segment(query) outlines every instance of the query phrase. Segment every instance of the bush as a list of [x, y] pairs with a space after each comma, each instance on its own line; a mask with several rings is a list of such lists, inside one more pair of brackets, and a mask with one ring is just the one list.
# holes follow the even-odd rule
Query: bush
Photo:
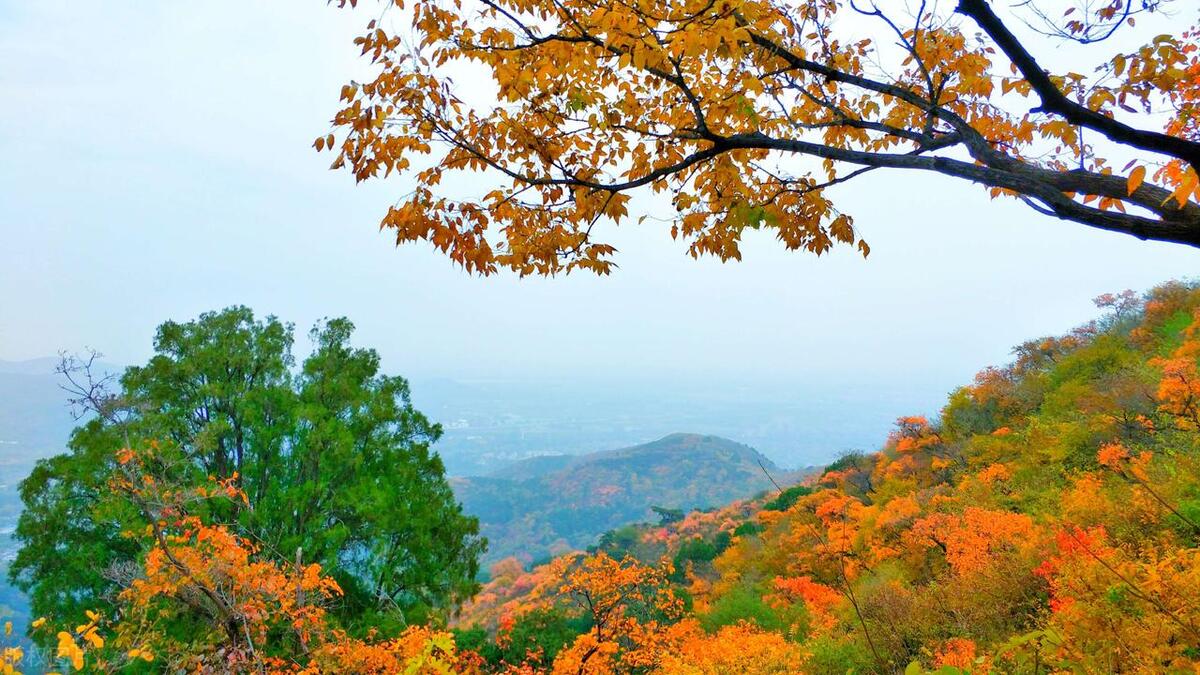
[[808, 487], [800, 485], [796, 485], [784, 490], [775, 498], [764, 505], [763, 510], [780, 511], [786, 511], [798, 501], [801, 497], [806, 496], [812, 493], [812, 489]]
[[802, 604], [777, 609], [764, 601], [762, 588], [754, 584], [743, 584], [733, 589], [713, 602], [708, 613], [701, 617], [701, 623], [707, 632], [713, 633], [725, 626], [732, 625], [742, 622], [750, 623], [765, 631], [778, 632], [793, 638], [802, 638], [807, 631], [807, 615]]
[[587, 618], [569, 616], [560, 609], [544, 608], [533, 610], [521, 616], [508, 634], [503, 646], [490, 639], [486, 630], [477, 627], [455, 630], [456, 643], [459, 649], [476, 651], [490, 666], [501, 666], [505, 664], [518, 665], [525, 662], [530, 653], [540, 654], [541, 658], [537, 660], [539, 665], [548, 665], [563, 648], [573, 643], [576, 637], [590, 630], [591, 624]]
[[806, 644], [811, 656], [804, 662], [804, 672], [816, 675], [844, 675], [848, 673], [867, 673], [876, 671], [874, 660], [866, 648], [856, 642], [843, 642], [823, 637]]
[[742, 537], [756, 535], [765, 529], [760, 525], [752, 521], [746, 521], [739, 525], [733, 532], [734, 536]]

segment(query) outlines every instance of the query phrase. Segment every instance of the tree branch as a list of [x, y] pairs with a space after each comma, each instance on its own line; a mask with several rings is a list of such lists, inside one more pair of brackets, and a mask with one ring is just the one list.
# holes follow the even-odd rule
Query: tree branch
[[1180, 159], [1200, 171], [1200, 144], [1163, 133], [1135, 128], [1070, 100], [1053, 82], [1036, 60], [992, 10], [986, 0], [959, 0], [956, 11], [973, 19], [1000, 48], [1030, 84], [1041, 100], [1040, 110], [1060, 115], [1069, 122], [1098, 132], [1114, 142]]

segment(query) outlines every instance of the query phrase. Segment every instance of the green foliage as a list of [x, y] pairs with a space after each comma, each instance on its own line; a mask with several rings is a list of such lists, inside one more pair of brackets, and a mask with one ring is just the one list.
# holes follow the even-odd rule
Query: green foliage
[[602, 552], [606, 553], [615, 559], [619, 559], [633, 552], [641, 540], [641, 532], [637, 525], [632, 524], [610, 530], [601, 535], [596, 545], [587, 549], [589, 553]]
[[734, 536], [743, 537], [756, 535], [763, 531], [763, 527], [757, 523], [752, 521], [746, 521], [739, 524], [733, 531]]
[[319, 562], [341, 585], [346, 595], [337, 608], [346, 624], [364, 628], [426, 617], [473, 593], [482, 545], [476, 520], [464, 515], [445, 479], [441, 459], [430, 448], [442, 431], [412, 407], [406, 380], [381, 374], [376, 352], [350, 346], [353, 325], [343, 318], [328, 321], [311, 330], [312, 353], [294, 371], [292, 327], [272, 317], [257, 321], [249, 309], [235, 307], [184, 323], [168, 322], [159, 327], [149, 363], [125, 371], [115, 400], [120, 407], [95, 417], [74, 431], [67, 453], [41, 462], [21, 487], [25, 505], [16, 536], [23, 546], [9, 573], [14, 582], [31, 593], [35, 614], [74, 617], [81, 608], [103, 609], [121, 574], [138, 555], [119, 533], [141, 525], [129, 509], [104, 498], [114, 452], [125, 444], [158, 441], [179, 457], [180, 482], [188, 485], [208, 475], [232, 479], [247, 494], [248, 504], [230, 504], [209, 515], [215, 522], [233, 522], [279, 561]]
[[812, 489], [802, 485], [796, 485], [786, 489], [779, 493], [777, 497], [767, 502], [763, 507], [764, 510], [782, 511], [786, 511], [802, 497], [812, 493]]
[[543, 663], [549, 664], [563, 647], [573, 642], [575, 638], [591, 629], [591, 622], [584, 616], [571, 616], [559, 609], [537, 609], [522, 617], [521, 621], [514, 625], [508, 636], [507, 645], [503, 652], [503, 660], [509, 663], [519, 663], [524, 656], [532, 652], [541, 654]]
[[851, 451], [843, 454], [836, 460], [825, 467], [824, 473], [843, 471], [847, 469], [858, 467], [867, 456], [859, 451]]
[[517, 665], [526, 662], [530, 654], [537, 656], [529, 661], [535, 664], [549, 665], [562, 649], [573, 642], [575, 638], [591, 629], [590, 620], [585, 616], [569, 614], [561, 608], [535, 608], [521, 615], [520, 620], [514, 623], [511, 628], [495, 639], [490, 639], [488, 632], [481, 628], [455, 630], [456, 643], [460, 649], [476, 651], [491, 666], [498, 669], [505, 664]]
[[730, 540], [729, 533], [721, 532], [711, 542], [699, 537], [688, 539], [680, 544], [673, 559], [674, 570], [671, 579], [677, 583], [683, 583], [686, 579], [686, 575], [689, 563], [709, 563], [728, 547]]
[[673, 509], [656, 506], [651, 506], [651, 510], [660, 518], [660, 524], [667, 524], [680, 521], [684, 518], [684, 511], [677, 509]]
[[1193, 319], [1191, 314], [1182, 310], [1175, 313], [1159, 327], [1157, 333], [1164, 342], [1169, 346], [1177, 346], [1182, 340], [1182, 335], [1184, 331], [1191, 323]]
[[923, 668], [919, 662], [913, 661], [904, 669], [904, 675], [964, 675], [964, 670], [954, 666], [942, 666], [933, 670], [927, 670]]
[[456, 646], [460, 649], [466, 651], [473, 651], [481, 655], [485, 655], [485, 651], [491, 647], [490, 638], [488, 631], [480, 627], [471, 627], [469, 628], [455, 628], [451, 631], [454, 636]]
[[1181, 500], [1177, 509], [1189, 522], [1200, 522], [1200, 495], [1196, 495], [1197, 490], [1192, 490], [1193, 494], [1187, 498]]
[[763, 630], [782, 633], [794, 638], [803, 638], [807, 630], [807, 616], [802, 603], [780, 608], [773, 607], [763, 599], [764, 589], [757, 584], [741, 583], [714, 601], [708, 612], [699, 618], [706, 631], [713, 633], [722, 627], [742, 622], [751, 623]]
[[1086, 347], [1075, 350], [1058, 358], [1049, 372], [1048, 383], [1051, 389], [1062, 387], [1066, 382], [1094, 382], [1125, 369], [1133, 367], [1141, 363], [1143, 359], [1139, 353], [1130, 349], [1128, 343], [1123, 337], [1103, 333], [1090, 341]]
[[733, 536], [729, 531], [722, 530], [715, 535], [713, 544], [718, 554], [722, 553], [731, 545]]
[[675, 558], [677, 562], [696, 561], [711, 561], [719, 554], [720, 550], [715, 544], [700, 538], [696, 538], [685, 542], [680, 546]]
[[856, 641], [838, 640], [828, 636], [809, 641], [805, 645], [811, 654], [804, 664], [804, 672], [814, 675], [843, 675], [876, 672], [877, 666], [867, 646]]
[[990, 433], [997, 428], [996, 418], [998, 411], [994, 400], [981, 403], [973, 399], [968, 388], [959, 388], [950, 394], [947, 404], [942, 411], [943, 431], [947, 437], [954, 439], [968, 438], [973, 435]]
[[8, 570], [10, 582], [28, 593], [34, 615], [82, 616], [85, 610], [94, 608], [114, 587], [104, 572], [134, 558], [139, 552], [131, 540], [121, 537], [122, 519], [105, 513], [109, 510], [102, 502], [103, 487], [111, 469], [112, 456], [107, 447], [82, 441], [99, 433], [99, 424], [93, 422], [77, 431], [72, 442], [72, 454], [55, 456], [38, 462], [32, 473], [21, 483], [20, 490], [25, 507], [14, 536], [23, 545]]

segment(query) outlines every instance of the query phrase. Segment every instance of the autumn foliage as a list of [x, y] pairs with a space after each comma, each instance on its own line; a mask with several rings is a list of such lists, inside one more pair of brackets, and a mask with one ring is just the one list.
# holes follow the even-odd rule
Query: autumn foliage
[[[550, 274], [575, 269], [610, 272], [615, 248], [601, 236], [602, 224], [627, 222], [635, 209], [665, 225], [694, 254], [740, 259], [739, 243], [750, 230], [770, 231], [786, 248], [821, 254], [842, 243], [869, 252], [833, 188], [879, 168], [941, 174], [982, 186], [992, 197], [1016, 198], [1040, 214], [1142, 238], [1200, 245], [1200, 124], [1200, 58], [1193, 28], [1157, 35], [1141, 28], [1172, 2], [1097, 1], [1000, 3], [984, 0], [926, 3], [826, 0], [685, 0], [597, 3], [584, 0], [483, 0], [446, 3], [422, 0], [390, 0], [355, 42], [374, 67], [370, 78], [345, 84], [331, 130], [314, 142], [359, 181], [401, 173], [416, 181], [381, 220], [398, 242], [427, 241], [468, 270]], [[1097, 46], [1074, 71], [1048, 72], [1040, 61], [1064, 40]], [[666, 212], [639, 208], [630, 200], [639, 190], [661, 195]], [[1113, 37], [1144, 45], [1126, 52], [1108, 40]]]
[[[514, 558], [495, 564], [482, 591], [445, 626], [414, 626], [388, 634], [354, 635], [328, 609], [340, 598], [338, 585], [299, 551], [291, 564], [225, 525], [208, 522], [212, 510], [246, 502], [234, 478], [189, 487], [174, 481], [169, 448], [156, 445], [121, 451], [109, 489], [142, 514], [145, 529], [123, 533], [145, 552], [124, 576], [113, 616], [51, 617], [36, 623], [61, 668], [102, 672], [141, 668], [212, 672], [223, 668], [272, 673], [362, 672], [559, 674], [658, 673], [904, 673], [1193, 672], [1200, 664], [1200, 442], [1190, 381], [1200, 355], [1200, 286], [1170, 282], [1142, 296], [1127, 293], [1097, 299], [1104, 315], [1064, 336], [1038, 338], [1017, 347], [1012, 364], [983, 370], [973, 383], [954, 391], [938, 417], [903, 417], [878, 453], [842, 456], [805, 485], [605, 536], [595, 546], [528, 569]], [[0, 668], [20, 668], [21, 652], [0, 651]]]
[[247, 502], [234, 477], [197, 487], [174, 483], [169, 458], [156, 443], [142, 450], [123, 449], [116, 459], [120, 469], [109, 486], [143, 514], [147, 524], [144, 531], [123, 534], [144, 544], [146, 551], [137, 569], [125, 570], [115, 618], [88, 611], [85, 623], [68, 630], [41, 618], [31, 626], [34, 633], [56, 631], [56, 647], [47, 656], [68, 671], [118, 672], [143, 666], [182, 672], [318, 673], [323, 672], [389, 673], [444, 673], [456, 668], [468, 673], [470, 660], [461, 658], [449, 633], [416, 626], [394, 637], [353, 638], [338, 626], [326, 609], [341, 596], [341, 588], [315, 564], [303, 564], [298, 550], [294, 566], [281, 565], [261, 553], [260, 547], [223, 525], [210, 525], [199, 515], [216, 502]]
[[567, 557], [522, 573], [512, 561], [458, 617], [458, 635], [465, 640], [475, 625], [492, 635], [520, 634], [522, 622], [553, 606], [582, 617], [585, 605], [566, 603], [568, 569], [610, 569], [588, 579], [602, 592], [635, 567], [624, 555], [642, 560], [642, 580], [666, 560], [675, 568], [663, 577], [684, 604], [682, 613], [624, 624], [622, 641], [598, 640], [603, 631], [581, 629], [552, 663], [488, 661], [491, 668], [523, 667], [536, 672], [580, 672], [579, 650], [596, 650], [591, 672], [915, 672], [1191, 672], [1200, 666], [1200, 602], [1194, 591], [1200, 575], [1200, 445], [1190, 387], [1181, 385], [1180, 372], [1195, 368], [1200, 351], [1200, 288], [1172, 282], [1141, 297], [1129, 293], [1098, 298], [1104, 316], [1063, 336], [1038, 339], [1017, 347], [1013, 364], [983, 371], [974, 383], [954, 392], [938, 419], [904, 417], [878, 454], [844, 456], [807, 485], [657, 526], [643, 526], [637, 539], [602, 540], [590, 558]]

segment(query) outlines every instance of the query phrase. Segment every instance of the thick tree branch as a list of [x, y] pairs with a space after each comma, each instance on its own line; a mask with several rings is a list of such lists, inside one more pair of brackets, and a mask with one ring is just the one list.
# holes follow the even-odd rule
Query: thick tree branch
[[1114, 142], [1180, 159], [1200, 170], [1200, 144], [1159, 132], [1135, 128], [1072, 101], [1057, 87], [1036, 60], [992, 10], [986, 0], [959, 0], [957, 11], [973, 19], [1007, 56], [1030, 84], [1041, 100], [1041, 110], [1059, 115], [1069, 122], [1098, 132]]
[[[1200, 247], [1200, 207], [1192, 205], [1160, 219], [1090, 207], [1071, 198], [1066, 193], [1104, 194], [1124, 190], [1125, 180], [1088, 172], [1063, 172], [1037, 167], [997, 153], [1005, 162], [997, 166], [920, 153], [957, 143], [959, 136], [950, 135], [914, 153], [880, 153], [839, 148], [800, 139], [774, 138], [760, 132], [745, 133], [726, 136], [706, 135], [712, 145], [688, 155], [678, 162], [622, 182], [608, 183], [574, 177], [532, 176], [515, 171], [448, 130], [440, 129], [444, 140], [524, 184], [544, 186], [556, 185], [582, 187], [599, 191], [620, 192], [643, 186], [676, 174], [690, 167], [730, 151], [742, 149], [762, 149], [809, 156], [868, 167], [924, 170], [1012, 191], [1047, 205], [1040, 212], [1053, 214], [1061, 219], [1086, 224], [1100, 229], [1127, 234], [1142, 239], [1179, 243]], [[1147, 198], [1147, 207], [1154, 206], [1154, 199], [1168, 192], [1161, 188], [1144, 185], [1128, 199]]]
[[1057, 172], [1029, 167], [1019, 171], [1008, 171], [945, 157], [908, 154], [875, 153], [835, 148], [818, 143], [792, 139], [776, 139], [757, 132], [735, 135], [722, 140], [721, 145], [729, 149], [768, 149], [807, 155], [864, 166], [924, 170], [964, 179], [991, 187], [998, 187], [1036, 198], [1046, 204], [1059, 218], [1087, 224], [1101, 229], [1128, 234], [1144, 240], [1151, 239], [1200, 247], [1200, 222], [1160, 220], [1137, 215], [1091, 208], [1070, 198], [1059, 189], [1041, 179], [1040, 173], [1062, 175]]

